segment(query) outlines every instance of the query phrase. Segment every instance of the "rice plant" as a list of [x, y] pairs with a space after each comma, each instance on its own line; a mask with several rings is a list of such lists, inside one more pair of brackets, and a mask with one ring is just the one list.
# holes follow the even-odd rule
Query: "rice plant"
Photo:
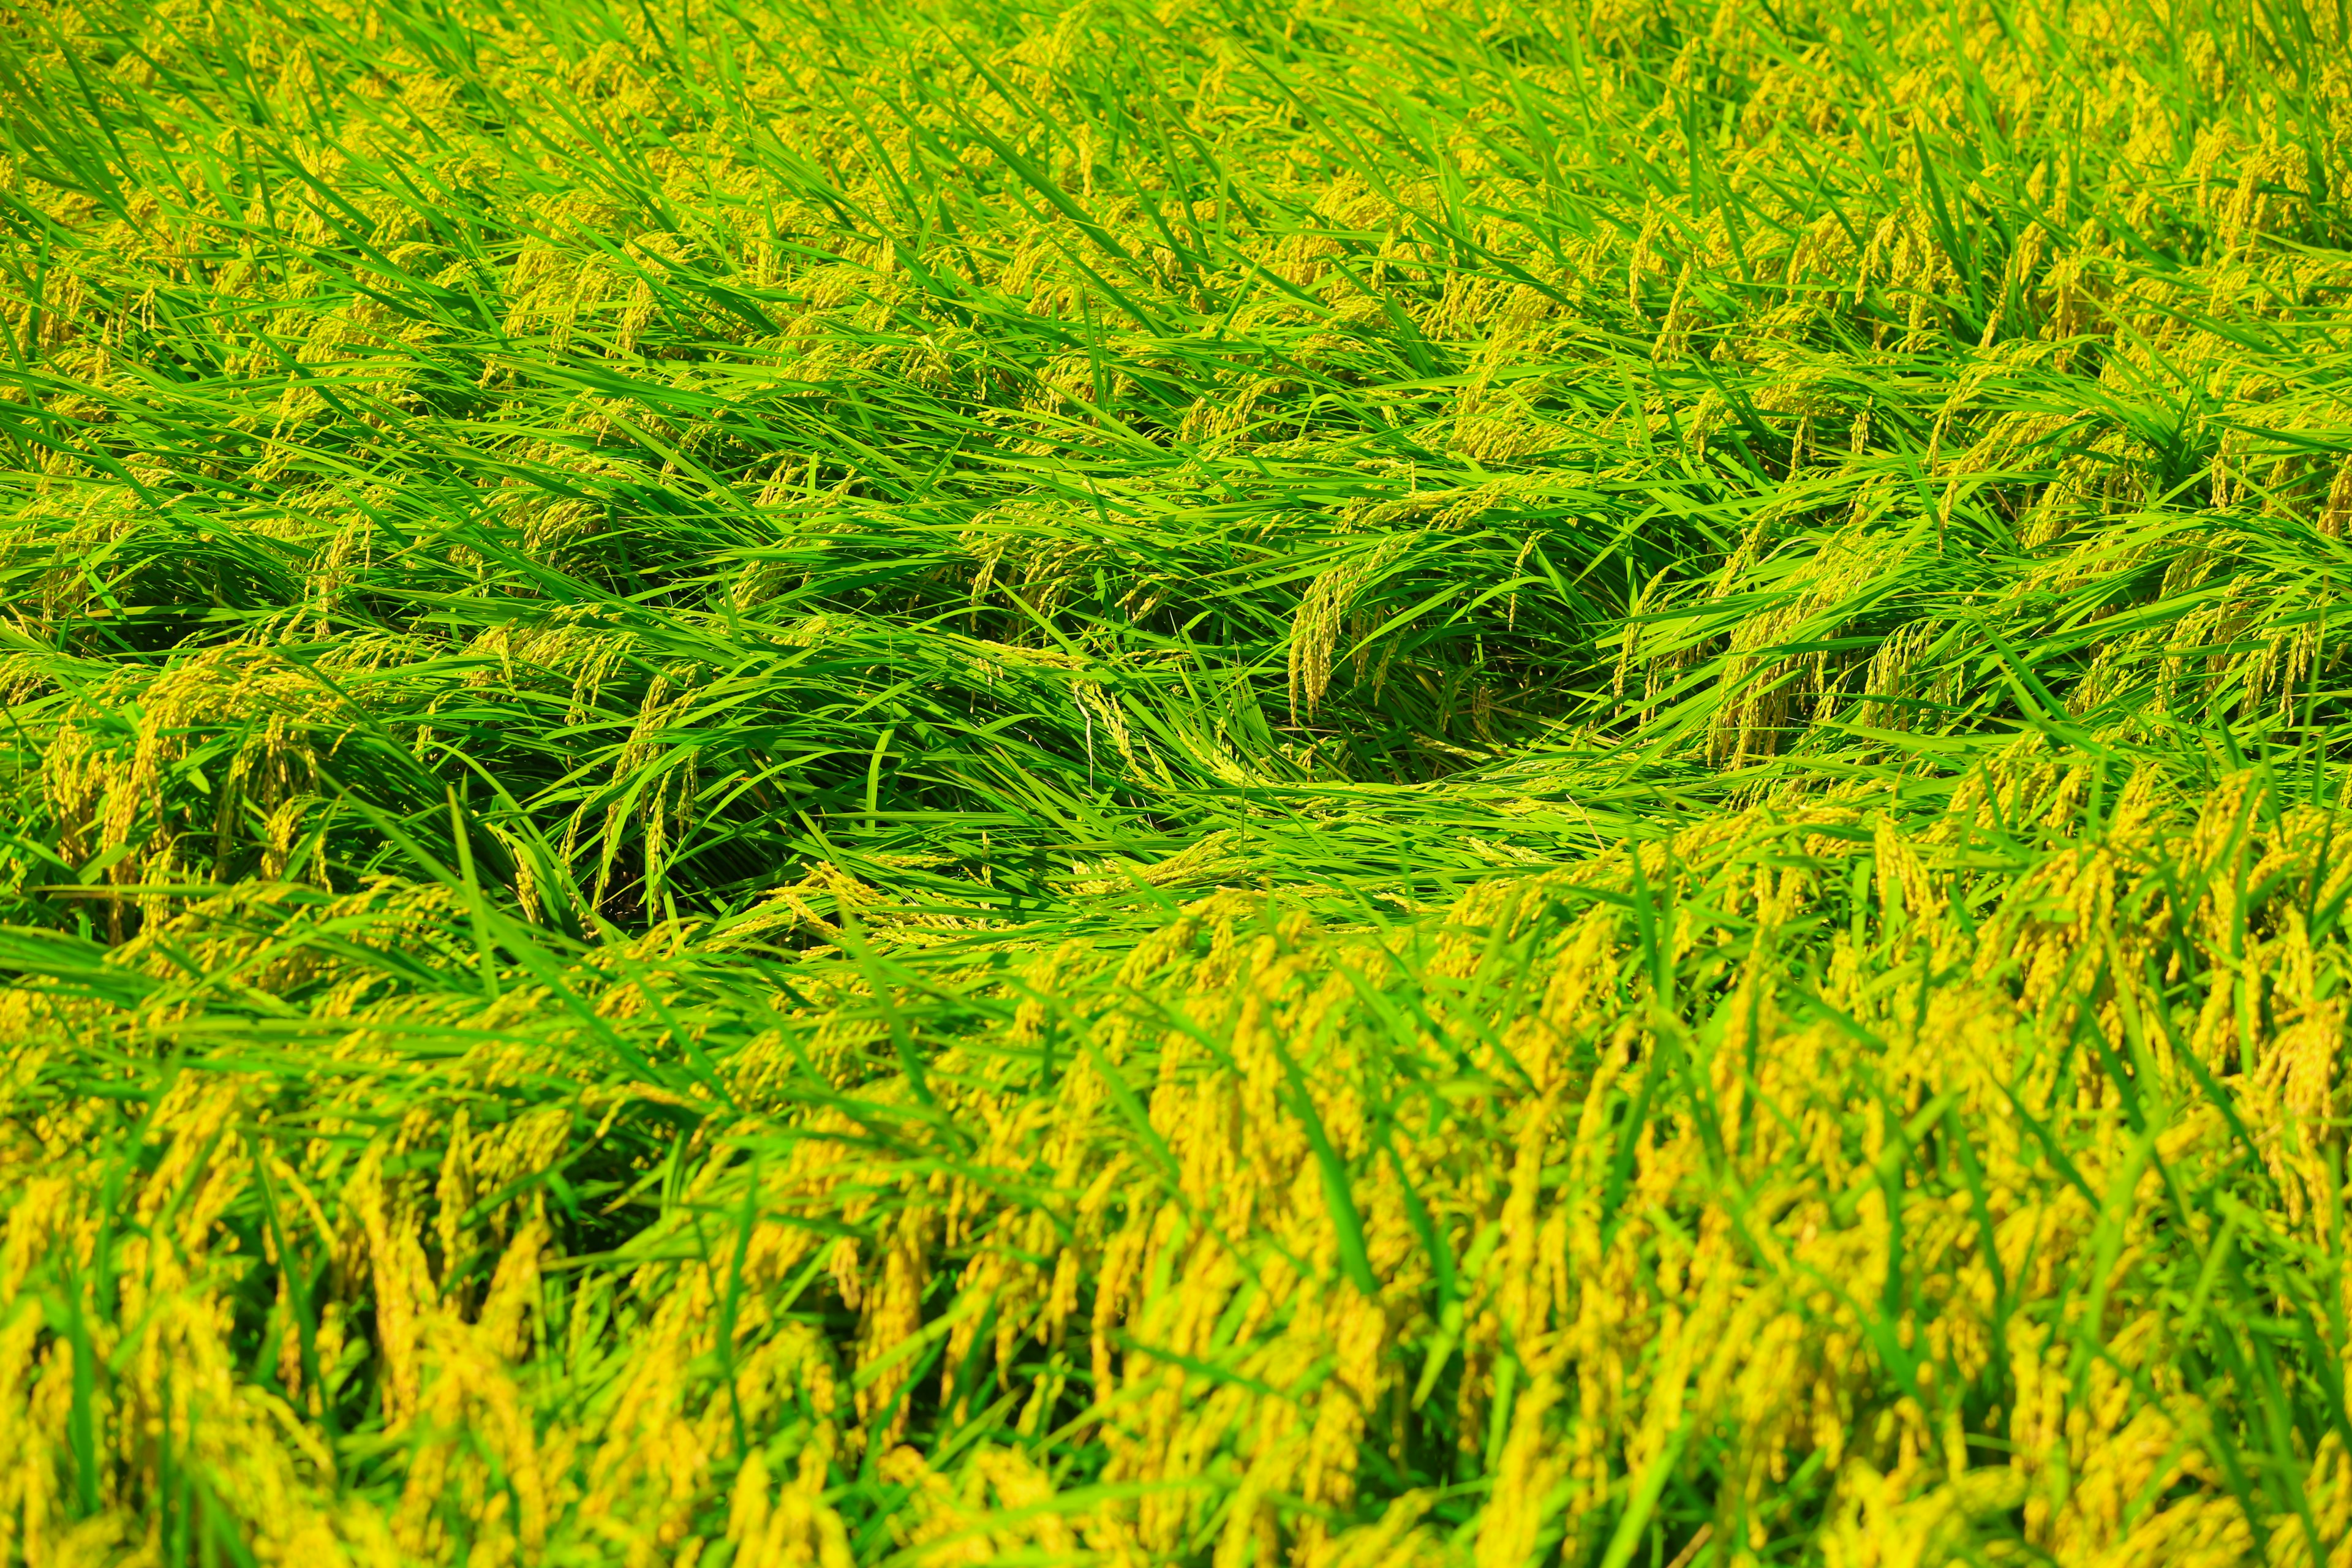
[[2352, 1564], [2345, 1056], [2352, 971], [2345, 578], [2352, 579], [2352, 16], [2338, 0], [26, 0], [0, 8], [0, 1562], [12, 1564], [1310, 1565], [1314, 1568]]

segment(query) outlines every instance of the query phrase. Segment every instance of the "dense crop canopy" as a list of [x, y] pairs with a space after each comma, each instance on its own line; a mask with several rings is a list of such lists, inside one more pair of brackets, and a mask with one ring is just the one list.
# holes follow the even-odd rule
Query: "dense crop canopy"
[[0, 11], [0, 1563], [1255, 1565], [2352, 1563], [2345, 1057], [2352, 899], [2340, 583], [2352, 582], [2352, 22], [2340, 0], [31, 0]]

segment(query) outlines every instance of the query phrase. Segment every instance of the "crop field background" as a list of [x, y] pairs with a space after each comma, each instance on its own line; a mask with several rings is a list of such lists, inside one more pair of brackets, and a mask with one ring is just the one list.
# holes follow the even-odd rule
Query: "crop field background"
[[2352, 1564], [2346, 1121], [2352, 820], [2344, 796], [2352, 540], [2352, 20], [2337, 0], [12, 0], [0, 42], [0, 1561], [9, 1564], [1180, 1564], [1215, 1568]]

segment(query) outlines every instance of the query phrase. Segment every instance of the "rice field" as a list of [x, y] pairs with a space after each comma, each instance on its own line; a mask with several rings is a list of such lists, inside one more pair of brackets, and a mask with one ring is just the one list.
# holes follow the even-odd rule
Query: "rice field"
[[2352, 572], [2352, 15], [2336, 0], [16, 0], [0, 21], [0, 1564], [1351, 1568], [2352, 1564], [2346, 1056], [2352, 931], [2344, 576]]

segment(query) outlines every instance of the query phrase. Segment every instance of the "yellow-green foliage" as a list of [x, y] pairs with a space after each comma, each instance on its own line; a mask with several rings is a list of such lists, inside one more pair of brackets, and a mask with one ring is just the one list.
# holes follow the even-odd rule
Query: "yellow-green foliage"
[[2335, 584], [2351, 579], [2352, 22], [2334, 1], [1846, 0], [1049, 0], [843, 5], [751, 0], [101, 0], [0, 10], [0, 1563], [1344, 1564], [2352, 1565], [2344, 1055], [2352, 873]]

